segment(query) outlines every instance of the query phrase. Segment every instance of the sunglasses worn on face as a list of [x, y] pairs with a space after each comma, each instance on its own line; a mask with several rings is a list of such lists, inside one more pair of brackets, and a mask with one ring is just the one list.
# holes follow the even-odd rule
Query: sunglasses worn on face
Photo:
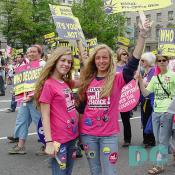
[[120, 55], [127, 56], [129, 55], [127, 53], [123, 53]]
[[159, 60], [156, 62], [166, 62], [168, 60], [165, 59], [161, 59], [163, 60]]

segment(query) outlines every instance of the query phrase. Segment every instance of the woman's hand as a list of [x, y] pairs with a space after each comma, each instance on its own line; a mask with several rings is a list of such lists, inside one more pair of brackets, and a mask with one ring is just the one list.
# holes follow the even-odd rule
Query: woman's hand
[[140, 35], [141, 37], [146, 38], [148, 37], [148, 33], [150, 32], [153, 22], [151, 21], [148, 20], [150, 19], [146, 19], [142, 25], [140, 21], [139, 24]]
[[135, 73], [134, 78], [135, 80], [139, 79], [138, 80], [142, 79], [142, 78], [141, 74], [139, 70], [138, 69]]
[[22, 100], [24, 101], [22, 102], [26, 103], [32, 100], [32, 97], [30, 96], [28, 96]]
[[45, 153], [52, 157], [55, 157], [56, 153], [55, 148], [53, 142], [48, 142], [50, 143], [46, 143]]

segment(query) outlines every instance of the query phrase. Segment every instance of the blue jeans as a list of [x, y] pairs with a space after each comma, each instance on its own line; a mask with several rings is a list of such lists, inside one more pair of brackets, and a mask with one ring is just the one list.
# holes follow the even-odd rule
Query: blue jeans
[[12, 94], [11, 107], [12, 111], [15, 111], [16, 110], [17, 102], [16, 100], [15, 102], [15, 96], [16, 95]]
[[4, 81], [3, 76], [0, 75], [0, 92], [1, 94], [5, 94], [5, 88], [4, 83], [5, 85]]
[[21, 103], [17, 116], [16, 120], [16, 124], [14, 132], [14, 138], [17, 138], [26, 140], [28, 133], [28, 129], [32, 121], [35, 123], [36, 127], [38, 126], [38, 122], [41, 116], [41, 113], [40, 112], [36, 110], [35, 106], [33, 105], [33, 101], [31, 101], [26, 103], [26, 106], [23, 105], [23, 103]]
[[76, 150], [75, 145], [76, 139], [73, 140], [63, 144], [62, 143], [60, 149], [56, 156], [57, 156], [57, 160], [54, 158], [53, 157], [51, 163], [52, 165], [52, 175], [71, 175], [73, 167], [74, 161], [74, 159], [76, 155]]
[[155, 138], [156, 144], [158, 146], [163, 147], [167, 150], [167, 154], [162, 154], [163, 159], [164, 158], [168, 158], [167, 157], [169, 146], [170, 137], [172, 136], [172, 130], [173, 118], [173, 114], [167, 113], [168, 112], [163, 113], [153, 112], [152, 117], [153, 130]]
[[116, 165], [118, 157], [118, 137], [117, 135], [107, 136], [93, 136], [89, 135], [81, 134], [81, 140], [83, 144], [85, 153], [88, 160], [89, 165], [91, 173], [91, 175], [102, 175], [102, 170], [104, 175], [116, 175], [117, 173], [117, 169]]

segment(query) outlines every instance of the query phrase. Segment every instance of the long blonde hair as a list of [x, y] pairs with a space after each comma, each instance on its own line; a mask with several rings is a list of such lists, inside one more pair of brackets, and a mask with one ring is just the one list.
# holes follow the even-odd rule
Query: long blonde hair
[[101, 90], [100, 97], [102, 98], [111, 95], [112, 87], [113, 87], [113, 83], [115, 76], [115, 63], [114, 54], [111, 48], [104, 44], [101, 44], [97, 46], [96, 47], [88, 59], [85, 66], [81, 72], [80, 77], [80, 81], [79, 96], [81, 100], [85, 100], [85, 94], [88, 87], [90, 83], [97, 75], [97, 68], [95, 62], [95, 57], [98, 51], [102, 49], [106, 49], [108, 51], [110, 60], [110, 64], [106, 74], [104, 83], [102, 87], [102, 92]]
[[[58, 61], [61, 57], [61, 56], [66, 55], [71, 55], [71, 50], [69, 48], [63, 47], [59, 47], [54, 50], [54, 51], [50, 56], [45, 66], [42, 71], [38, 80], [36, 83], [35, 92], [34, 98], [36, 102], [36, 106], [39, 108], [40, 107], [39, 100], [43, 86], [45, 82], [53, 73], [55, 69], [56, 65]], [[70, 70], [63, 78], [65, 82], [66, 81], [69, 85], [69, 83], [72, 78], [71, 74], [72, 68], [72, 66]]]

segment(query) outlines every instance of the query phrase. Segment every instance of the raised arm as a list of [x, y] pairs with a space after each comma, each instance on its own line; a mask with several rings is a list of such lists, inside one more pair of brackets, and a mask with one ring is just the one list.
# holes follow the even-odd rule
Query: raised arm
[[79, 55], [80, 65], [85, 65], [85, 64], [87, 60], [87, 56], [88, 58], [87, 53], [88, 52], [86, 52], [84, 47], [81, 41], [77, 41], [77, 45], [79, 50]]
[[144, 29], [143, 27], [140, 23], [139, 26], [140, 31], [138, 35], [137, 43], [133, 52], [133, 58], [131, 58], [124, 68], [123, 71], [123, 76], [126, 83], [127, 83], [133, 79], [134, 74], [137, 69], [139, 62], [140, 58], [144, 48], [145, 40], [147, 37], [149, 30], [150, 32], [152, 22], [148, 22], [150, 21], [146, 19], [144, 25]]
[[136, 59], [140, 59], [142, 53], [144, 48], [145, 40], [148, 36], [148, 34], [151, 28], [152, 22], [151, 22], [147, 19], [146, 18], [144, 25], [143, 23], [144, 27], [143, 29], [143, 27], [139, 22], [139, 31], [140, 29], [138, 36], [137, 42], [135, 48], [133, 52], [133, 55]]

